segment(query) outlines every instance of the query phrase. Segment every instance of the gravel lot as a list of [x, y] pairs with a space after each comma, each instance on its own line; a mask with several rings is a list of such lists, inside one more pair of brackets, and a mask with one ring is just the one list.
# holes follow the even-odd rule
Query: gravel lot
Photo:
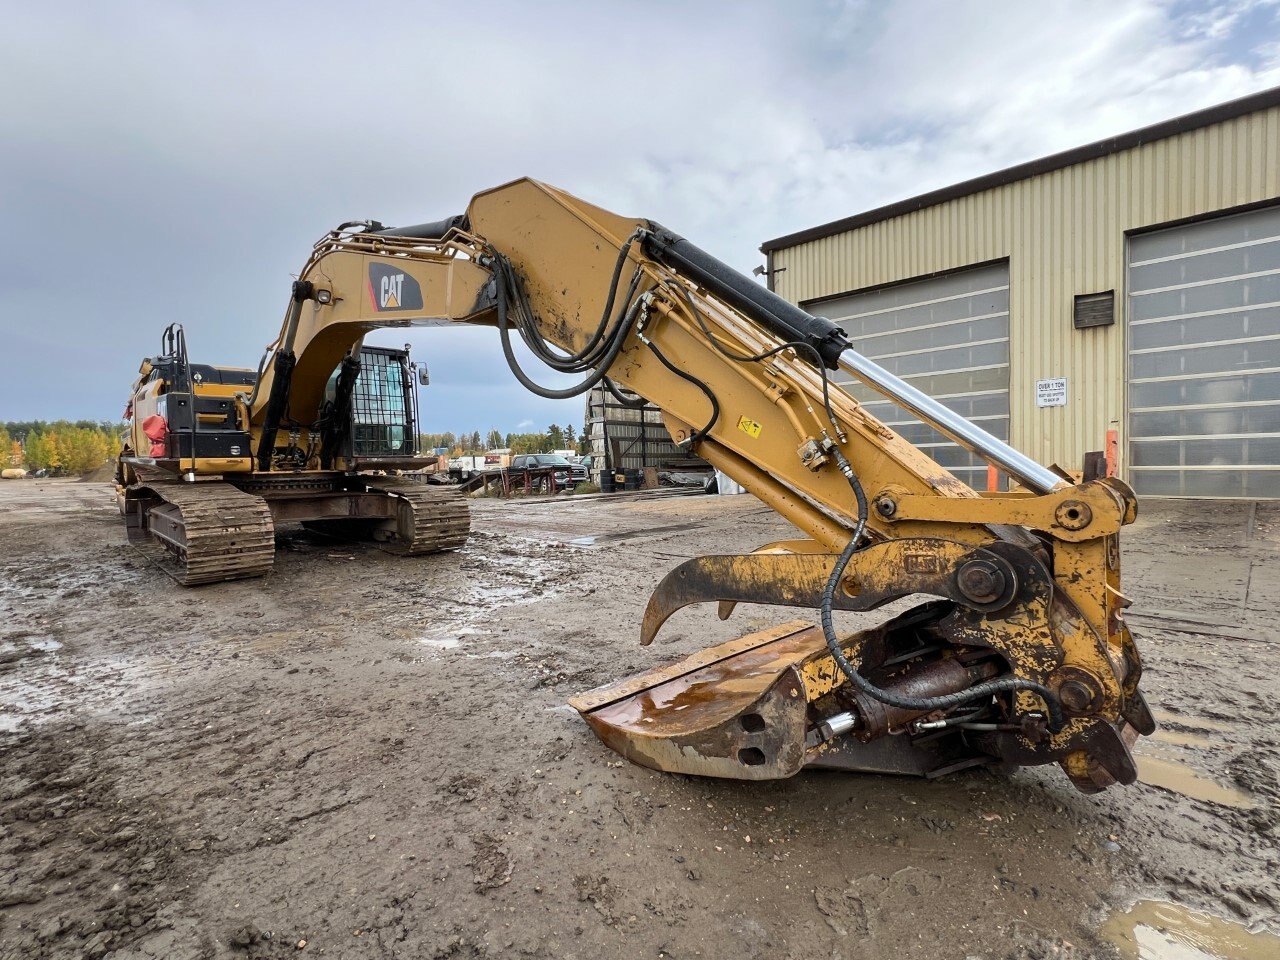
[[750, 496], [476, 501], [473, 541], [458, 553], [414, 560], [286, 532], [270, 579], [182, 590], [128, 549], [109, 485], [63, 480], [0, 483], [0, 958], [181, 958], [319, 955], [338, 958], [918, 958], [1111, 956], [1103, 919], [1138, 899], [1163, 899], [1276, 932], [1280, 906], [1280, 727], [1275, 718], [1280, 686], [1280, 504], [1150, 501], [1124, 543], [1135, 630], [1149, 665], [1145, 688], [1164, 725], [1143, 747], [1143, 783], [1085, 798], [1054, 768], [1001, 777], [980, 770], [936, 782], [815, 772], [784, 782], [747, 784], [662, 775], [618, 761], [564, 703], [571, 694], [798, 614], [745, 605], [725, 624], [707, 607], [680, 612], [650, 649], [637, 645], [638, 621], [650, 589], [679, 560], [702, 553], [746, 551], [790, 529]]

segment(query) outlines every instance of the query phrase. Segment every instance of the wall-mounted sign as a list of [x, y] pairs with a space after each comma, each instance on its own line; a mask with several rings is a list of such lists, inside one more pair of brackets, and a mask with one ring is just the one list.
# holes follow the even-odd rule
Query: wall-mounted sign
[[1065, 406], [1067, 402], [1067, 378], [1053, 378], [1049, 379], [1036, 380], [1036, 401], [1039, 408]]

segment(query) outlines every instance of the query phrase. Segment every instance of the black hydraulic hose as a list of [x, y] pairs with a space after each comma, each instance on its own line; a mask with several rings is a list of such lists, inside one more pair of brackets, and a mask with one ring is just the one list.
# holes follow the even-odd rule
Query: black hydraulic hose
[[834, 597], [849, 561], [858, 548], [867, 523], [868, 505], [862, 486], [846, 459], [837, 449], [835, 453], [837, 465], [850, 483], [857, 501], [858, 519], [853, 535], [837, 559], [821, 597], [821, 623], [828, 650], [847, 679], [861, 692], [886, 705], [908, 710], [932, 710], [952, 708], [994, 694], [1017, 691], [1031, 691], [1043, 700], [1047, 708], [1050, 732], [1058, 733], [1066, 722], [1057, 696], [1045, 686], [1037, 682], [1014, 677], [992, 680], [955, 693], [923, 698], [900, 696], [877, 686], [863, 676], [844, 654], [834, 629], [833, 618]]
[[691, 448], [703, 438], [707, 436], [718, 420], [720, 412], [719, 403], [713, 391], [702, 381], [671, 363], [652, 341], [644, 338], [646, 344], [663, 366], [675, 375], [699, 388], [708, 399], [712, 407], [712, 412], [708, 421], [703, 428], [692, 433], [687, 441]]
[[631, 305], [611, 336], [608, 350], [602, 359], [599, 368], [584, 380], [573, 386], [559, 390], [545, 387], [531, 380], [521, 368], [512, 348], [507, 307], [507, 293], [505, 280], [502, 271], [497, 271], [497, 316], [500, 339], [505, 359], [513, 374], [519, 382], [536, 395], [551, 399], [567, 399], [585, 393], [602, 380], [619, 352], [640, 311], [641, 301], [637, 300]]
[[[517, 301], [522, 322], [518, 326], [526, 343], [538, 358], [548, 365], [563, 372], [581, 372], [587, 368], [596, 366], [600, 358], [608, 349], [611, 340], [604, 335], [613, 316], [619, 283], [631, 246], [643, 234], [638, 229], [620, 247], [611, 277], [605, 304], [598, 326], [579, 351], [560, 357], [547, 348], [545, 339], [535, 331], [536, 321], [512, 268], [505, 257], [495, 256], [499, 273], [505, 285]], [[641, 278], [641, 271], [637, 268], [623, 301], [629, 306]]]
[[[578, 352], [568, 356], [557, 354], [548, 344], [537, 328], [537, 322], [514, 273], [508, 273], [508, 288], [516, 290], [519, 297], [521, 322], [517, 325], [523, 339], [533, 354], [543, 363], [560, 372], [577, 373], [596, 368], [611, 346], [618, 327], [616, 323], [607, 336], [595, 343], [589, 342]], [[630, 309], [643, 276], [643, 271], [637, 267], [622, 301], [625, 305], [621, 311], [624, 318]], [[602, 320], [609, 315], [604, 313]]]
[[634, 400], [623, 396], [615, 382], [611, 378], [607, 377], [602, 381], [608, 391], [622, 406], [634, 409], [640, 409], [646, 406], [648, 402], [645, 398], [637, 396]]
[[687, 288], [681, 286], [680, 290], [702, 332], [715, 349], [727, 358], [740, 362], [758, 362], [769, 359], [788, 349], [794, 349], [805, 354], [810, 359], [821, 378], [824, 409], [833, 427], [839, 432], [839, 427], [832, 408], [830, 400], [828, 371], [818, 350], [809, 343], [802, 341], [790, 341], [756, 355], [739, 354], [731, 350], [717, 339], [707, 325], [691, 294]]

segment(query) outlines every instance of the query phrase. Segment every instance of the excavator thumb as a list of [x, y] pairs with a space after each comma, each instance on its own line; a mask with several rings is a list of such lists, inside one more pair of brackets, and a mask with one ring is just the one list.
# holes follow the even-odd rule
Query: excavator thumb
[[[1064, 653], [1107, 646], [1080, 618], [1034, 549], [999, 540], [980, 548], [940, 538], [905, 538], [870, 546], [852, 555], [832, 604], [834, 610], [869, 611], [914, 596], [932, 597], [874, 628], [839, 638], [844, 655], [869, 682], [855, 686], [837, 663], [821, 629], [799, 620], [744, 636], [653, 671], [585, 693], [570, 701], [605, 744], [636, 763], [671, 772], [745, 779], [783, 779], [808, 766], [933, 776], [980, 764], [1019, 766], [1058, 762], [1081, 791], [1092, 792], [1137, 778], [1129, 744], [1155, 726], [1136, 686], [1140, 668], [1102, 666], [1119, 671], [1109, 696], [1091, 674], [1069, 663]], [[650, 597], [641, 638], [647, 644], [671, 615], [689, 604], [750, 602], [816, 608], [837, 559], [833, 555], [777, 553], [693, 558], [670, 572]], [[1006, 686], [975, 697], [969, 690], [1001, 677]], [[1123, 649], [1132, 649], [1126, 630], [1120, 626]], [[1043, 695], [1056, 692], [1055, 713]], [[1007, 685], [1009, 676], [1027, 683]]]

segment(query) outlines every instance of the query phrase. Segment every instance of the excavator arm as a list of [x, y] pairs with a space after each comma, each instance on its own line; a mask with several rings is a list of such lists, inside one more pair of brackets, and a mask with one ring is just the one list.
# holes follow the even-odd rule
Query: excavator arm
[[[248, 408], [260, 462], [269, 463], [281, 421], [318, 408], [331, 373], [373, 328], [463, 322], [497, 327], [509, 364], [525, 385], [546, 396], [567, 396], [608, 378], [659, 407], [674, 440], [708, 460], [796, 526], [804, 538], [767, 545], [747, 556], [698, 558], [676, 568], [657, 586], [643, 618], [640, 640], [647, 644], [667, 619], [689, 603], [717, 601], [724, 617], [741, 601], [820, 610], [821, 628], [794, 623], [713, 648], [685, 661], [575, 698], [574, 704], [605, 742], [633, 760], [663, 770], [754, 779], [787, 776], [808, 765], [933, 774], [979, 763], [1022, 765], [1058, 762], [1078, 787], [1089, 792], [1136, 778], [1128, 744], [1155, 727], [1138, 687], [1142, 666], [1121, 612], [1119, 532], [1137, 513], [1133, 492], [1113, 477], [1077, 485], [1047, 470], [859, 355], [836, 325], [789, 304], [656, 223], [612, 214], [539, 182], [524, 179], [475, 195], [464, 216], [411, 228], [347, 225], [321, 239], [296, 283], [286, 318]], [[871, 415], [828, 379], [832, 369], [845, 370], [1018, 481], [1017, 493], [980, 496]], [[871, 630], [837, 636], [834, 611], [868, 611], [917, 595], [933, 598]], [[582, 376], [576, 389], [547, 390], [519, 368], [512, 345], [517, 338], [554, 369]]]

